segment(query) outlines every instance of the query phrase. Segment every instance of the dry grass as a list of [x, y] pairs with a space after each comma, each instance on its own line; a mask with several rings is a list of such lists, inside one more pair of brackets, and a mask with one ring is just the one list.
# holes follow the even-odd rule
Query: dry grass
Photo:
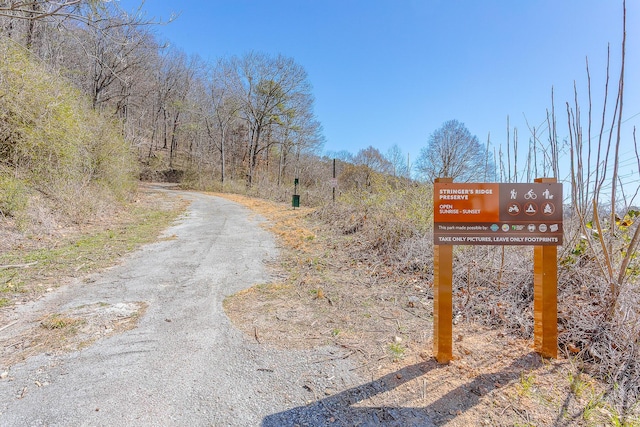
[[[395, 263], [396, 258], [374, 250], [375, 239], [364, 241], [375, 233], [372, 228], [361, 227], [357, 233], [329, 226], [319, 219], [318, 211], [293, 209], [285, 205], [243, 197], [222, 195], [249, 207], [270, 221], [265, 225], [278, 236], [283, 255], [274, 269], [274, 283], [259, 285], [226, 299], [225, 308], [232, 321], [249, 336], [261, 343], [286, 348], [307, 348], [331, 344], [343, 349], [344, 356], [352, 359], [358, 372], [364, 377], [392, 379], [420, 369], [419, 376], [397, 380], [384, 395], [376, 395], [359, 405], [421, 408], [440, 425], [462, 426], [473, 425], [603, 425], [627, 422], [619, 425], [639, 425], [637, 406], [622, 416], [605, 396], [607, 385], [581, 372], [582, 367], [572, 354], [563, 355], [557, 360], [544, 360], [532, 351], [532, 315], [530, 290], [527, 284], [532, 274], [525, 248], [505, 253], [495, 248], [459, 248], [457, 262], [462, 263], [455, 281], [460, 284], [454, 299], [456, 318], [454, 329], [454, 361], [443, 367], [432, 359], [432, 287], [430, 270], [419, 254], [413, 254], [415, 268], [407, 268], [410, 263]], [[351, 217], [363, 219], [366, 213], [351, 210], [345, 215], [337, 208], [332, 219], [347, 225]], [[427, 245], [414, 235], [406, 246], [398, 245], [397, 250], [410, 252]]]
[[56, 288], [71, 278], [80, 277], [92, 271], [112, 265], [121, 257], [145, 243], [155, 240], [160, 232], [185, 209], [186, 201], [169, 201], [166, 196], [153, 193], [143, 186], [139, 191], [135, 202], [118, 210], [79, 224], [56, 227], [45, 232], [38, 227], [28, 232], [21, 232], [12, 227], [12, 222], [4, 222], [0, 224], [0, 239], [2, 243], [0, 254], [0, 296], [3, 300], [2, 306], [10, 306], [18, 302], [23, 303], [34, 299], [51, 288]]
[[7, 368], [32, 356], [43, 353], [57, 354], [81, 349], [88, 346], [99, 339], [117, 334], [134, 328], [148, 306], [145, 302], [115, 304], [115, 306], [104, 303], [99, 303], [77, 307], [63, 312], [50, 314], [29, 323], [20, 325], [21, 329], [19, 333], [12, 335], [11, 339], [2, 348], [0, 352], [0, 366]]

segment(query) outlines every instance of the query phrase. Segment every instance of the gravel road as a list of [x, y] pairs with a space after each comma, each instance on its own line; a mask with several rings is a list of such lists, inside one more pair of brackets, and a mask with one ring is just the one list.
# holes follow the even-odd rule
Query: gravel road
[[[187, 213], [164, 234], [168, 238], [147, 246], [125, 259], [122, 264], [102, 273], [86, 283], [79, 282], [62, 288], [35, 302], [17, 308], [16, 316], [37, 318], [38, 313], [54, 312], [78, 307], [108, 305], [114, 307], [145, 303], [148, 307], [136, 328], [98, 341], [89, 347], [69, 354], [35, 356], [9, 370], [7, 377], [0, 380], [0, 426], [251, 426], [430, 425], [428, 418], [409, 409], [391, 408], [351, 408], [352, 404], [388, 390], [391, 379], [382, 378], [370, 383], [358, 378], [344, 350], [328, 347], [309, 351], [277, 350], [260, 344], [235, 329], [224, 313], [221, 303], [226, 296], [269, 279], [263, 262], [278, 255], [273, 237], [259, 226], [261, 219], [235, 203], [220, 198], [194, 193], [171, 191], [176, 195], [192, 201]], [[405, 381], [421, 373], [405, 372]]]

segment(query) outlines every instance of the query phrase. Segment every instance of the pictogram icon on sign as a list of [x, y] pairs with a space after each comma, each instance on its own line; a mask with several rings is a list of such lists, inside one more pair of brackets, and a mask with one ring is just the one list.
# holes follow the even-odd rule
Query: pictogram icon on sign
[[534, 203], [530, 202], [525, 205], [525, 213], [528, 215], [535, 215], [537, 212], [537, 207]]
[[555, 211], [555, 206], [551, 203], [548, 202], [543, 205], [543, 214], [546, 215], [552, 215]]
[[545, 199], [550, 200], [554, 198], [554, 195], [550, 193], [549, 189], [548, 188], [542, 193]]
[[533, 200], [537, 198], [537, 196], [534, 191], [535, 190], [531, 189], [526, 193], [525, 192], [524, 198], [527, 199], [531, 199]]
[[521, 209], [518, 203], [513, 202], [513, 203], [510, 204], [508, 208], [508, 212], [509, 214], [514, 216], [519, 214], [521, 210]]

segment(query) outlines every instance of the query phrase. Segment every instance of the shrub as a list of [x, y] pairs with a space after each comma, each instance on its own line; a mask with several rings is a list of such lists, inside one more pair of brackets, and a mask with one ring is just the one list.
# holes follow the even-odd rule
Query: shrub
[[[104, 117], [92, 109], [87, 99], [60, 76], [51, 72], [29, 52], [8, 40], [0, 38], [0, 147], [0, 175], [4, 181], [11, 179], [7, 176], [21, 176], [26, 187], [34, 189], [48, 198], [59, 213], [77, 222], [113, 201], [124, 200], [134, 187], [137, 167], [134, 156], [119, 131], [120, 127], [118, 123]], [[15, 211], [26, 207], [26, 193], [13, 181], [6, 181], [10, 184], [2, 194], [2, 202], [6, 210]]]
[[28, 202], [27, 189], [23, 182], [13, 177], [0, 175], [0, 215], [5, 216], [17, 217], [23, 215], [26, 210]]
[[[612, 266], [619, 271], [626, 253], [632, 253], [626, 269], [626, 278], [612, 311], [611, 298], [611, 281], [607, 278], [606, 259], [596, 233], [592, 237], [598, 244], [586, 244], [578, 218], [564, 218], [565, 244], [558, 249], [558, 308], [559, 346], [564, 353], [579, 360], [583, 368], [611, 385], [607, 395], [620, 411], [629, 410], [640, 396], [640, 269], [638, 249], [632, 243], [639, 223], [637, 210], [630, 210], [616, 225], [615, 233], [610, 233], [608, 244], [613, 248]], [[349, 245], [353, 257], [377, 265], [382, 264], [394, 269], [397, 284], [396, 294], [403, 293], [401, 273], [416, 275], [427, 281], [433, 279], [432, 188], [428, 185], [401, 185], [374, 177], [367, 189], [356, 189], [343, 193], [335, 204], [328, 204], [317, 210], [315, 215], [344, 237], [343, 243]], [[456, 315], [488, 326], [504, 328], [515, 335], [531, 339], [533, 335], [533, 251], [531, 247], [477, 246], [454, 246], [453, 304]]]

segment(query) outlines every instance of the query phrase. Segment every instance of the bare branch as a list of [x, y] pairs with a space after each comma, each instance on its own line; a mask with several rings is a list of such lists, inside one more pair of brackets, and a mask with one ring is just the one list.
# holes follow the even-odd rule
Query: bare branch
[[[61, 16], [75, 16], [70, 9], [89, 1], [87, 0], [45, 1], [38, 0], [32, 1], [0, 3], [0, 16], [30, 21], [39, 20], [43, 20], [50, 17]], [[38, 6], [46, 6], [46, 8], [42, 8]], [[93, 4], [95, 1], [91, 1]]]
[[618, 111], [618, 120], [616, 138], [612, 181], [611, 196], [611, 220], [612, 228], [615, 223], [616, 197], [617, 180], [620, 160], [619, 159], [619, 155], [621, 140], [622, 117], [623, 113], [624, 83], [625, 62], [626, 50], [626, 1], [623, 1], [623, 32], [622, 45], [621, 66], [619, 82], [618, 95], [619, 102]]

